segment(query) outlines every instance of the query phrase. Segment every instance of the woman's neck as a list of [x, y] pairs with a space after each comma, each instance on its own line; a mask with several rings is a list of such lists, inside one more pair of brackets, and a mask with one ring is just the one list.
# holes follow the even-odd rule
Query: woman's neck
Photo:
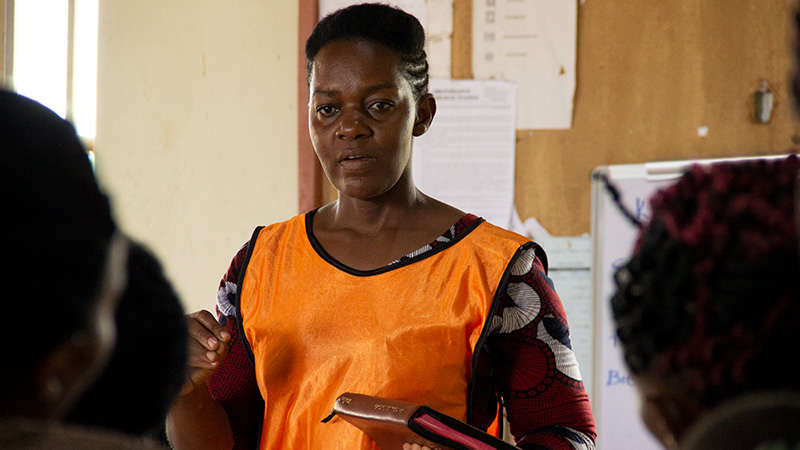
[[425, 213], [435, 201], [415, 189], [414, 194], [392, 199], [368, 200], [348, 198], [340, 195], [336, 201], [320, 209], [320, 213], [328, 226], [335, 228], [342, 228], [356, 230], [369, 234], [375, 234], [381, 231], [409, 226], [415, 222], [415, 218], [426, 215]]
[[457, 222], [464, 215], [462, 211], [419, 193], [412, 201], [404, 202], [371, 202], [342, 198], [319, 209], [314, 216], [312, 233], [320, 244], [333, 258], [350, 267], [361, 270], [369, 270], [385, 266], [393, 261], [430, 243]]

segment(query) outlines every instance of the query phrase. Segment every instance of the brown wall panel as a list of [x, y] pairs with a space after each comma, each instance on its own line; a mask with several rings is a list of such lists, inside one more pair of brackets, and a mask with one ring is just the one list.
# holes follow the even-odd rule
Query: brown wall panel
[[3, 85], [7, 76], [6, 59], [7, 51], [6, 47], [8, 44], [10, 37], [5, 35], [9, 28], [5, 20], [11, 20], [11, 18], [7, 18], [8, 0], [0, 0], [0, 85]]

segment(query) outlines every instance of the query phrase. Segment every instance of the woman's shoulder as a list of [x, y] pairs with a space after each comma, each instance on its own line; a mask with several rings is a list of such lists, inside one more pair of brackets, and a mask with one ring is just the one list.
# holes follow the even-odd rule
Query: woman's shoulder
[[314, 210], [297, 215], [287, 219], [263, 225], [259, 225], [254, 228], [254, 233], [260, 230], [265, 229], [278, 230], [293, 226], [301, 226], [313, 218], [318, 210]]
[[271, 234], [275, 235], [280, 234], [292, 228], [302, 228], [309, 226], [316, 210], [313, 210], [306, 213], [298, 215], [285, 220], [264, 225], [258, 225], [254, 227], [250, 237], [245, 243], [237, 252], [237, 257], [241, 259], [244, 254], [248, 251], [248, 246], [256, 240], [261, 234]]
[[800, 391], [790, 391], [776, 390], [747, 393], [723, 402], [699, 418], [684, 435], [681, 441], [681, 447], [690, 450], [704, 450], [712, 448], [782, 449], [794, 449], [800, 447], [800, 440], [797, 425], [800, 421]]
[[472, 216], [464, 222], [470, 225], [464, 228], [477, 228], [481, 231], [474, 236], [478, 239], [484, 241], [487, 246], [492, 247], [503, 245], [515, 251], [515, 255], [509, 264], [516, 265], [523, 263], [527, 265], [537, 259], [541, 264], [543, 272], [546, 274], [548, 270], [548, 257], [543, 247], [538, 243], [532, 240], [528, 237], [494, 224], [472, 214], [468, 214], [464, 217]]
[[480, 222], [480, 228], [483, 233], [489, 235], [501, 240], [513, 242], [521, 246], [525, 245], [526, 246], [539, 245], [532, 242], [530, 238], [508, 229], [479, 218]]

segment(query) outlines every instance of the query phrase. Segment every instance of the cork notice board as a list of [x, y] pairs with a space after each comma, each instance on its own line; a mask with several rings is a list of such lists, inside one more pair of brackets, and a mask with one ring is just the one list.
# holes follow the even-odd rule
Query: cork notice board
[[[665, 3], [648, 0], [585, 0], [578, 5], [577, 80], [572, 128], [568, 130], [517, 130], [515, 202], [522, 220], [535, 216], [552, 235], [576, 235], [590, 232], [591, 192], [591, 171], [605, 165], [787, 153], [797, 146], [798, 123], [789, 94], [789, 80], [793, 66], [794, 13], [800, 4], [797, 0], [726, 1], [722, 0], [673, 0]], [[454, 0], [453, 78], [471, 78], [471, 0]], [[771, 122], [760, 125], [754, 118], [754, 93], [764, 79], [775, 96]], [[707, 127], [707, 136], [699, 136], [700, 127]]]

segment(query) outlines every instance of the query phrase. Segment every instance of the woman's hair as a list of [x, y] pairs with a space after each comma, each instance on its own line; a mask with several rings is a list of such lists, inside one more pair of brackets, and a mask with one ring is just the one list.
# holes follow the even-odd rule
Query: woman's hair
[[658, 192], [652, 199], [652, 220], [641, 230], [632, 259], [616, 273], [617, 290], [611, 304], [625, 360], [632, 374], [652, 376], [666, 381], [707, 407], [743, 392], [779, 388], [800, 388], [800, 294], [800, 264], [795, 217], [795, 193], [800, 163], [795, 155], [784, 159], [723, 163], [693, 167], [674, 185]]
[[8, 370], [3, 370], [0, 383], [14, 376], [14, 370], [36, 361], [54, 346], [68, 338], [85, 325], [89, 312], [95, 303], [103, 275], [109, 244], [116, 229], [108, 199], [98, 187], [88, 156], [71, 125], [41, 104], [7, 91], [0, 90], [0, 209], [3, 219], [0, 223], [0, 253], [5, 259], [2, 278], [4, 323], [9, 336], [15, 336]]
[[171, 283], [166, 277], [158, 259], [147, 247], [132, 241], [129, 250], [127, 262], [128, 283], [120, 299], [116, 314], [117, 344], [108, 364], [99, 377], [73, 408], [66, 419], [71, 422], [121, 431], [130, 434], [160, 437], [169, 408], [184, 384], [188, 349], [188, 334], [182, 305]]
[[428, 65], [425, 50], [425, 33], [423, 27], [415, 17], [399, 9], [383, 4], [374, 3], [353, 5], [336, 11], [323, 18], [316, 26], [306, 43], [305, 52], [307, 60], [308, 83], [310, 83], [314, 60], [319, 51], [328, 44], [335, 41], [348, 40], [354, 41], [361, 40], [382, 44], [388, 47], [398, 56], [401, 71], [412, 87], [416, 99], [428, 92]]

